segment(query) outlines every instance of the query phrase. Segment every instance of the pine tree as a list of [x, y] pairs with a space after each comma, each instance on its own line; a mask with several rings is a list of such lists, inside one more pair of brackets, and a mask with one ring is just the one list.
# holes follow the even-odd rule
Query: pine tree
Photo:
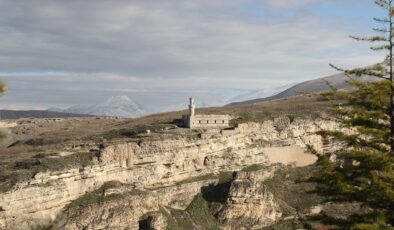
[[[311, 178], [317, 183], [316, 192], [326, 197], [332, 202], [357, 202], [373, 210], [365, 214], [352, 215], [346, 223], [341, 222], [341, 227], [357, 229], [391, 229], [394, 224], [394, 111], [393, 57], [394, 37], [393, 22], [394, 10], [393, 6], [394, 0], [376, 0], [375, 4], [384, 10], [386, 17], [373, 19], [384, 27], [372, 29], [380, 35], [369, 37], [351, 37], [357, 40], [370, 42], [379, 44], [370, 48], [375, 51], [384, 51], [387, 55], [383, 62], [369, 67], [350, 70], [345, 70], [332, 66], [343, 72], [349, 78], [348, 82], [354, 88], [350, 91], [344, 91], [334, 89], [330, 92], [323, 94], [334, 102], [333, 115], [343, 129], [336, 131], [329, 131], [323, 130], [318, 133], [326, 138], [331, 138], [342, 144], [343, 148], [335, 153], [336, 159], [328, 156], [320, 157], [318, 164], [322, 169]], [[375, 77], [376, 81], [363, 82], [357, 77], [370, 76]]]
[[[8, 135], [8, 131], [4, 129], [0, 129], [0, 140], [6, 138]], [[0, 82], [0, 95], [4, 93], [6, 90], [6, 86], [1, 80]]]
[[4, 83], [0, 81], [0, 94], [5, 92], [6, 90], [6, 85]]

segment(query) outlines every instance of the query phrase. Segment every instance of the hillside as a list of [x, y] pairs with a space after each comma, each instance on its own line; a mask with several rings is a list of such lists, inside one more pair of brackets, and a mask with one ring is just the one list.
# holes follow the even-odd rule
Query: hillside
[[[343, 74], [334, 75], [317, 79], [303, 82], [293, 86], [273, 96], [264, 98], [259, 98], [251, 100], [236, 102], [229, 104], [231, 106], [235, 105], [252, 104], [266, 101], [275, 100], [296, 96], [302, 93], [314, 93], [326, 91], [331, 88], [327, 85], [327, 81], [334, 87], [338, 89], [347, 89], [351, 87], [347, 82], [348, 78]], [[366, 81], [370, 81], [374, 78], [368, 77], [364, 77], [360, 80]]]
[[49, 224], [55, 226], [60, 225], [68, 229], [148, 229], [153, 226], [157, 229], [216, 229], [227, 226], [257, 226], [261, 228], [277, 224], [285, 226], [289, 217], [308, 214], [319, 198], [305, 193], [304, 189], [311, 185], [294, 183], [313, 169], [317, 157], [307, 152], [307, 146], [312, 145], [323, 152], [326, 144], [314, 133], [319, 127], [336, 128], [335, 123], [319, 121], [318, 116], [327, 107], [328, 103], [316, 94], [249, 105], [200, 109], [196, 113], [205, 114], [219, 113], [232, 115], [232, 124], [238, 124], [235, 129], [225, 132], [218, 130], [193, 130], [182, 128], [179, 119], [186, 111], [172, 112], [131, 119], [109, 117], [93, 118], [37, 119], [20, 119], [12, 122], [9, 129], [10, 136], [0, 143], [0, 229], [28, 229], [32, 226], [40, 226], [48, 224], [49, 217], [58, 217]]

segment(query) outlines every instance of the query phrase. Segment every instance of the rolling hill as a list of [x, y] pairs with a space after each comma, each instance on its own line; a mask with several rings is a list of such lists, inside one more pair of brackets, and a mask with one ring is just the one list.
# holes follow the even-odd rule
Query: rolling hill
[[[303, 82], [295, 85], [279, 93], [269, 97], [255, 99], [231, 103], [229, 106], [248, 104], [252, 104], [267, 101], [281, 99], [296, 96], [302, 93], [313, 93], [326, 91], [330, 89], [326, 82], [328, 82], [334, 87], [339, 89], [343, 89], [350, 88], [350, 86], [347, 82], [347, 78], [343, 73], [317, 79]], [[362, 77], [362, 81], [371, 81], [374, 79], [370, 77]]]

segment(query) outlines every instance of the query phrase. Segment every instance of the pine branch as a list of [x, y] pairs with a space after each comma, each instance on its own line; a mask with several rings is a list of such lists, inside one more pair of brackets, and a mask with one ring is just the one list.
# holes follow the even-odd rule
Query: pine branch
[[390, 22], [391, 21], [387, 18], [373, 18], [373, 20], [380, 23], [384, 23], [385, 24]]
[[323, 83], [324, 81], [325, 83], [330, 89], [330, 90], [335, 92], [338, 91], [338, 88], [337, 88], [327, 80], [326, 79], [322, 79]]
[[358, 41], [362, 41], [377, 42], [385, 42], [389, 41], [386, 37], [382, 36], [378, 36], [366, 37], [350, 36], [350, 38], [351, 38]]
[[389, 45], [384, 45], [380, 46], [370, 47], [371, 50], [378, 51], [386, 50], [390, 50], [391, 46]]
[[387, 74], [379, 71], [377, 71], [371, 68], [354, 68], [356, 69], [349, 70], [345, 70], [345, 73], [349, 75], [358, 76], [356, 77], [367, 76], [372, 76], [381, 79], [389, 80], [389, 78], [384, 76]]
[[345, 69], [339, 67], [332, 64], [329, 64], [330, 66], [331, 67], [338, 71], [342, 72], [349, 77], [351, 76], [355, 76], [359, 77], [364, 76], [372, 76], [380, 79], [389, 80], [389, 78], [385, 76], [387, 75], [387, 74], [384, 68], [379, 64], [375, 65], [371, 67], [361, 68], [357, 68], [349, 70], [345, 70]]
[[375, 3], [377, 5], [380, 7], [384, 8], [384, 9], [388, 10], [390, 9], [391, 1], [391, 0], [390, 1], [382, 0], [376, 0]]
[[[321, 170], [312, 176], [311, 181], [318, 183], [315, 192], [334, 202], [342, 201], [349, 202], [356, 201], [367, 207], [372, 208], [375, 216], [364, 219], [348, 219], [349, 224], [345, 229], [385, 229], [389, 226], [394, 226], [394, 156], [393, 152], [394, 120], [394, 88], [393, 59], [394, 37], [394, 0], [375, 0], [375, 4], [387, 11], [383, 18], [373, 18], [377, 22], [383, 24], [385, 28], [373, 28], [374, 31], [385, 35], [389, 33], [387, 37], [383, 36], [361, 37], [352, 36], [351, 38], [360, 41], [367, 41], [372, 43], [381, 42], [381, 44], [370, 48], [376, 51], [387, 51], [384, 62], [366, 68], [344, 69], [330, 64], [331, 67], [345, 74], [348, 78], [347, 82], [352, 88], [348, 90], [340, 90], [330, 87], [331, 91], [322, 94], [328, 98], [336, 102], [332, 110], [332, 116], [339, 124], [339, 128], [335, 130], [321, 130], [318, 134], [333, 141], [341, 149], [334, 152], [337, 157], [335, 161], [327, 155], [319, 157], [318, 164]], [[370, 76], [375, 77], [376, 81], [363, 82], [358, 78], [363, 76]], [[364, 226], [376, 226], [370, 228]], [[329, 81], [325, 83], [330, 86]]]
[[390, 31], [384, 28], [373, 28], [373, 31], [386, 34], [387, 33], [391, 32]]
[[330, 67], [335, 69], [336, 70], [340, 72], [345, 72], [345, 70], [339, 67], [332, 64], [329, 64]]

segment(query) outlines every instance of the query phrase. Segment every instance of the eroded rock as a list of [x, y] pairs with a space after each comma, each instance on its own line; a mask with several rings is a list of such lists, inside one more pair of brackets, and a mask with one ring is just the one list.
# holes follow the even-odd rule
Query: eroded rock
[[275, 169], [266, 171], [265, 170], [254, 172], [238, 172], [235, 177], [231, 185], [230, 190], [226, 204], [217, 214], [219, 221], [226, 226], [226, 229], [238, 229], [242, 228], [247, 229], [257, 229], [271, 225], [281, 218], [282, 214], [279, 207], [274, 198], [273, 194], [269, 192], [263, 182], [267, 179], [273, 176]]
[[[107, 144], [97, 153], [96, 164], [92, 166], [51, 172], [41, 172], [29, 181], [17, 184], [13, 190], [0, 194], [0, 205], [4, 211], [0, 212], [0, 229], [14, 229], [15, 226], [28, 228], [30, 224], [41, 219], [53, 219], [72, 201], [77, 199], [85, 194], [96, 190], [106, 182], [116, 180], [126, 184], [130, 184], [139, 189], [154, 188], [173, 185], [184, 180], [208, 174], [217, 174], [221, 171], [235, 171], [254, 164], [263, 164], [268, 165], [274, 163], [294, 164], [303, 163], [300, 165], [311, 164], [315, 161], [303, 157], [309, 155], [303, 151], [309, 145], [313, 146], [317, 151], [323, 152], [324, 146], [320, 136], [315, 133], [321, 128], [335, 130], [338, 126], [333, 122], [322, 121], [300, 120], [296, 119], [290, 123], [267, 121], [263, 123], [252, 123], [239, 125], [233, 135], [215, 135], [208, 139], [195, 139], [181, 138], [174, 140], [145, 140], [137, 142]], [[257, 223], [262, 225], [274, 220], [279, 215], [276, 211], [272, 195], [262, 187], [253, 184], [253, 176], [249, 175], [242, 180], [240, 173], [239, 178], [240, 182], [239, 189], [248, 189], [241, 193], [234, 184], [234, 190], [231, 194], [231, 201], [234, 209], [243, 209], [251, 217], [256, 213], [263, 213], [271, 217], [263, 219], [256, 216]], [[228, 219], [238, 218], [231, 208], [223, 216]], [[257, 195], [250, 195], [249, 189], [255, 191]], [[124, 207], [124, 213], [134, 212]], [[270, 154], [269, 149], [276, 148], [274, 153]], [[279, 154], [283, 156], [274, 158], [269, 156], [275, 156]], [[155, 207], [163, 204], [156, 202]], [[247, 212], [253, 209], [257, 212]], [[267, 204], [263, 208], [262, 203]]]
[[147, 221], [147, 226], [149, 230], [165, 230], [167, 226], [167, 221], [165, 217], [162, 213], [158, 212], [154, 215], [150, 216]]

